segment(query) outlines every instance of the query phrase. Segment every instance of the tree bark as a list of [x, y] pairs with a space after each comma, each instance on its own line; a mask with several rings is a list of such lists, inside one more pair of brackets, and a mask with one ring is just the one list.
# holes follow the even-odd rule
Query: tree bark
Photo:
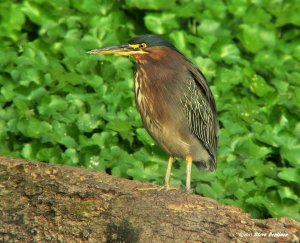
[[259, 242], [299, 242], [300, 234], [300, 223], [288, 218], [258, 220], [260, 219], [252, 219], [238, 208], [221, 204], [212, 199], [177, 191], [137, 190], [137, 188], [154, 187], [149, 183], [135, 181], [114, 177], [98, 171], [92, 171], [87, 169], [48, 164], [38, 162], [0, 157], [0, 242], [144, 242]]

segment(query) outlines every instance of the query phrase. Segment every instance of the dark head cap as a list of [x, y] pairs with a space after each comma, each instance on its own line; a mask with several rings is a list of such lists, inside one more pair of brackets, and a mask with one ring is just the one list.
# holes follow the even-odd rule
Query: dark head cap
[[133, 38], [128, 41], [129, 44], [140, 44], [144, 43], [148, 46], [146, 47], [163, 46], [164, 46], [172, 48], [173, 49], [177, 49], [172, 44], [160, 36], [151, 34], [147, 34], [149, 35], [143, 35], [137, 36]]

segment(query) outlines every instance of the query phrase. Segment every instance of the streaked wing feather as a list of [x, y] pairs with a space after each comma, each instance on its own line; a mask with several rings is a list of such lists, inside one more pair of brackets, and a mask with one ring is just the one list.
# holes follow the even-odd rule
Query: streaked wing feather
[[207, 149], [210, 154], [214, 160], [216, 160], [218, 137], [218, 130], [219, 128], [215, 104], [212, 94], [202, 73], [195, 67], [191, 64], [192, 65], [188, 67], [191, 75], [188, 79], [187, 87], [188, 87], [183, 99], [182, 100], [188, 119], [189, 126], [192, 132], [202, 143]]

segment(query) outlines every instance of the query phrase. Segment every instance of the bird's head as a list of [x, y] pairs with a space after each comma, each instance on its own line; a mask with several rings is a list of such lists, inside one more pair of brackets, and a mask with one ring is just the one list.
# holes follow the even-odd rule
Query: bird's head
[[152, 35], [148, 34], [150, 35], [145, 35], [137, 36], [128, 41], [128, 43], [99, 49], [95, 49], [87, 52], [93, 54], [111, 54], [127, 56], [131, 56], [138, 62], [146, 62], [150, 60], [160, 60], [167, 56], [168, 58], [173, 51], [178, 52], [174, 46], [163, 38], [157, 35]]

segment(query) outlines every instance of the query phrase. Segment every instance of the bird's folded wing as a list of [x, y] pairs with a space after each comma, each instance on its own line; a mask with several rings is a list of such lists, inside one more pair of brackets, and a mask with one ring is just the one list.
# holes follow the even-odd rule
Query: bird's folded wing
[[190, 75], [189, 73], [187, 80], [187, 85], [188, 87], [182, 99], [182, 102], [185, 108], [185, 111], [188, 118], [188, 123], [190, 128], [192, 132], [201, 142], [206, 148], [211, 155], [214, 160], [216, 160], [218, 137], [218, 132], [219, 128], [216, 109], [215, 102], [211, 92], [203, 75], [196, 67], [191, 64], [189, 68]]

